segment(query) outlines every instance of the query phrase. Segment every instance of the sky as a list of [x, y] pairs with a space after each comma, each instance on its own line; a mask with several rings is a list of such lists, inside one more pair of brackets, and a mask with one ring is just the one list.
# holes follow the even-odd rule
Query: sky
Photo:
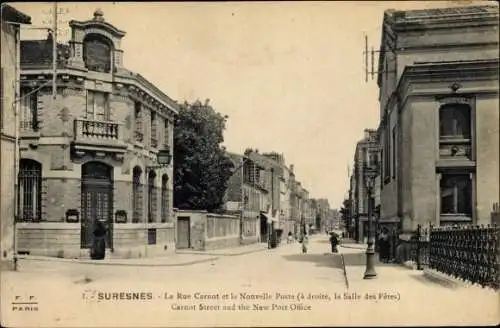
[[[145, 2], [59, 3], [61, 35], [58, 40], [66, 42], [70, 37], [68, 21], [92, 19], [94, 10], [101, 7], [107, 22], [127, 33], [122, 41], [123, 61], [126, 68], [142, 75], [178, 102], [210, 99], [211, 105], [219, 112], [229, 116], [224, 144], [230, 152], [242, 153], [248, 147], [264, 152], [276, 151], [283, 154], [287, 165], [293, 164], [296, 177], [308, 191], [311, 198], [328, 198], [331, 208], [339, 208], [348, 190], [348, 167], [352, 167], [356, 142], [362, 139], [365, 128], [377, 128], [379, 117], [378, 89], [375, 78], [365, 83], [364, 52], [366, 33], [370, 48], [377, 50], [380, 44], [383, 13], [387, 9], [405, 10], [457, 5], [457, 1], [418, 1], [398, 2], [382, 1], [322, 2], [305, 1], [301, 2]], [[16, 8], [31, 16], [33, 27], [50, 26], [52, 3], [11, 3]], [[22, 39], [45, 38], [46, 34], [39, 30], [28, 30], [21, 33]], [[467, 4], [471, 1], [462, 1], [458, 4]]]

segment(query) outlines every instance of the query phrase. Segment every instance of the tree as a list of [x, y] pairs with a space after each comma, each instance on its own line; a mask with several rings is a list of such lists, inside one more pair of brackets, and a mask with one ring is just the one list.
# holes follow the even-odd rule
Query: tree
[[198, 100], [192, 104], [186, 102], [180, 106], [178, 117], [175, 124], [174, 139], [174, 206], [180, 209], [190, 209], [214, 211], [220, 208], [223, 203], [223, 197], [234, 165], [227, 155], [225, 148], [220, 145], [224, 141], [223, 134], [227, 118], [214, 110], [209, 104], [208, 100], [203, 104]]

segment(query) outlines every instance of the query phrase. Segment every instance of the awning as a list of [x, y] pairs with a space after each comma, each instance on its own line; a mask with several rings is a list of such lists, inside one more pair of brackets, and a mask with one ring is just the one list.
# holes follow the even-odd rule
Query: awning
[[267, 219], [268, 223], [271, 222], [277, 222], [279, 221], [277, 217], [272, 217], [269, 213], [265, 213], [261, 212], [261, 215], [265, 217]]

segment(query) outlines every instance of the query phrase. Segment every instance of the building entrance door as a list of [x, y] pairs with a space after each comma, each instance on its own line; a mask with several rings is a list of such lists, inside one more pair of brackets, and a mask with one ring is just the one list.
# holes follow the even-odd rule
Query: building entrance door
[[93, 232], [96, 221], [99, 220], [104, 223], [108, 231], [106, 235], [106, 248], [112, 248], [113, 234], [113, 168], [103, 163], [97, 162], [90, 162], [82, 165], [81, 192], [81, 248], [90, 248], [93, 240]]
[[178, 217], [177, 224], [177, 248], [180, 249], [184, 249], [189, 248], [191, 247], [190, 242], [190, 218], [188, 217]]

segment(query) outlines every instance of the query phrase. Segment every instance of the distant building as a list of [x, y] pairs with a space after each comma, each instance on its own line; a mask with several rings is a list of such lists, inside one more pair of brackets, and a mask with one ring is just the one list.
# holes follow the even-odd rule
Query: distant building
[[237, 214], [241, 219], [241, 244], [249, 244], [267, 240], [265, 227], [261, 232], [261, 213], [267, 213], [269, 203], [268, 198], [270, 186], [270, 177], [264, 167], [260, 166], [248, 156], [229, 153], [230, 158], [233, 162], [235, 169], [228, 182], [228, 187], [225, 193], [225, 201], [224, 208], [227, 213], [232, 214]]
[[375, 183], [371, 200], [368, 196], [368, 188], [365, 171], [367, 167], [378, 166], [379, 162], [379, 144], [378, 135], [376, 130], [365, 129], [365, 137], [357, 143], [354, 159], [354, 166], [352, 182], [353, 217], [355, 222], [355, 237], [359, 242], [363, 242], [368, 233], [369, 221], [368, 223], [369, 202], [372, 202], [372, 214], [374, 218], [376, 214], [375, 205], [378, 201], [375, 199], [379, 194], [377, 189], [381, 187]]
[[379, 129], [382, 158], [380, 222], [392, 223], [394, 228], [404, 233], [413, 231], [420, 225], [490, 224], [493, 205], [500, 198], [499, 163], [499, 45], [498, 41], [499, 15], [498, 5], [404, 11], [387, 10], [384, 15], [379, 64], [378, 84], [380, 91], [380, 124]]
[[15, 145], [18, 134], [18, 125], [15, 114], [18, 110], [20, 104], [16, 100], [19, 96], [19, 84], [20, 72], [18, 68], [20, 36], [20, 24], [31, 24], [31, 18], [23, 13], [8, 5], [1, 3], [1, 78], [0, 82], [1, 100], [0, 126], [1, 130], [1, 187], [0, 208], [1, 212], [0, 223], [0, 244], [1, 268], [11, 268], [13, 263], [14, 247], [14, 223], [16, 204], [16, 197], [18, 150]]

